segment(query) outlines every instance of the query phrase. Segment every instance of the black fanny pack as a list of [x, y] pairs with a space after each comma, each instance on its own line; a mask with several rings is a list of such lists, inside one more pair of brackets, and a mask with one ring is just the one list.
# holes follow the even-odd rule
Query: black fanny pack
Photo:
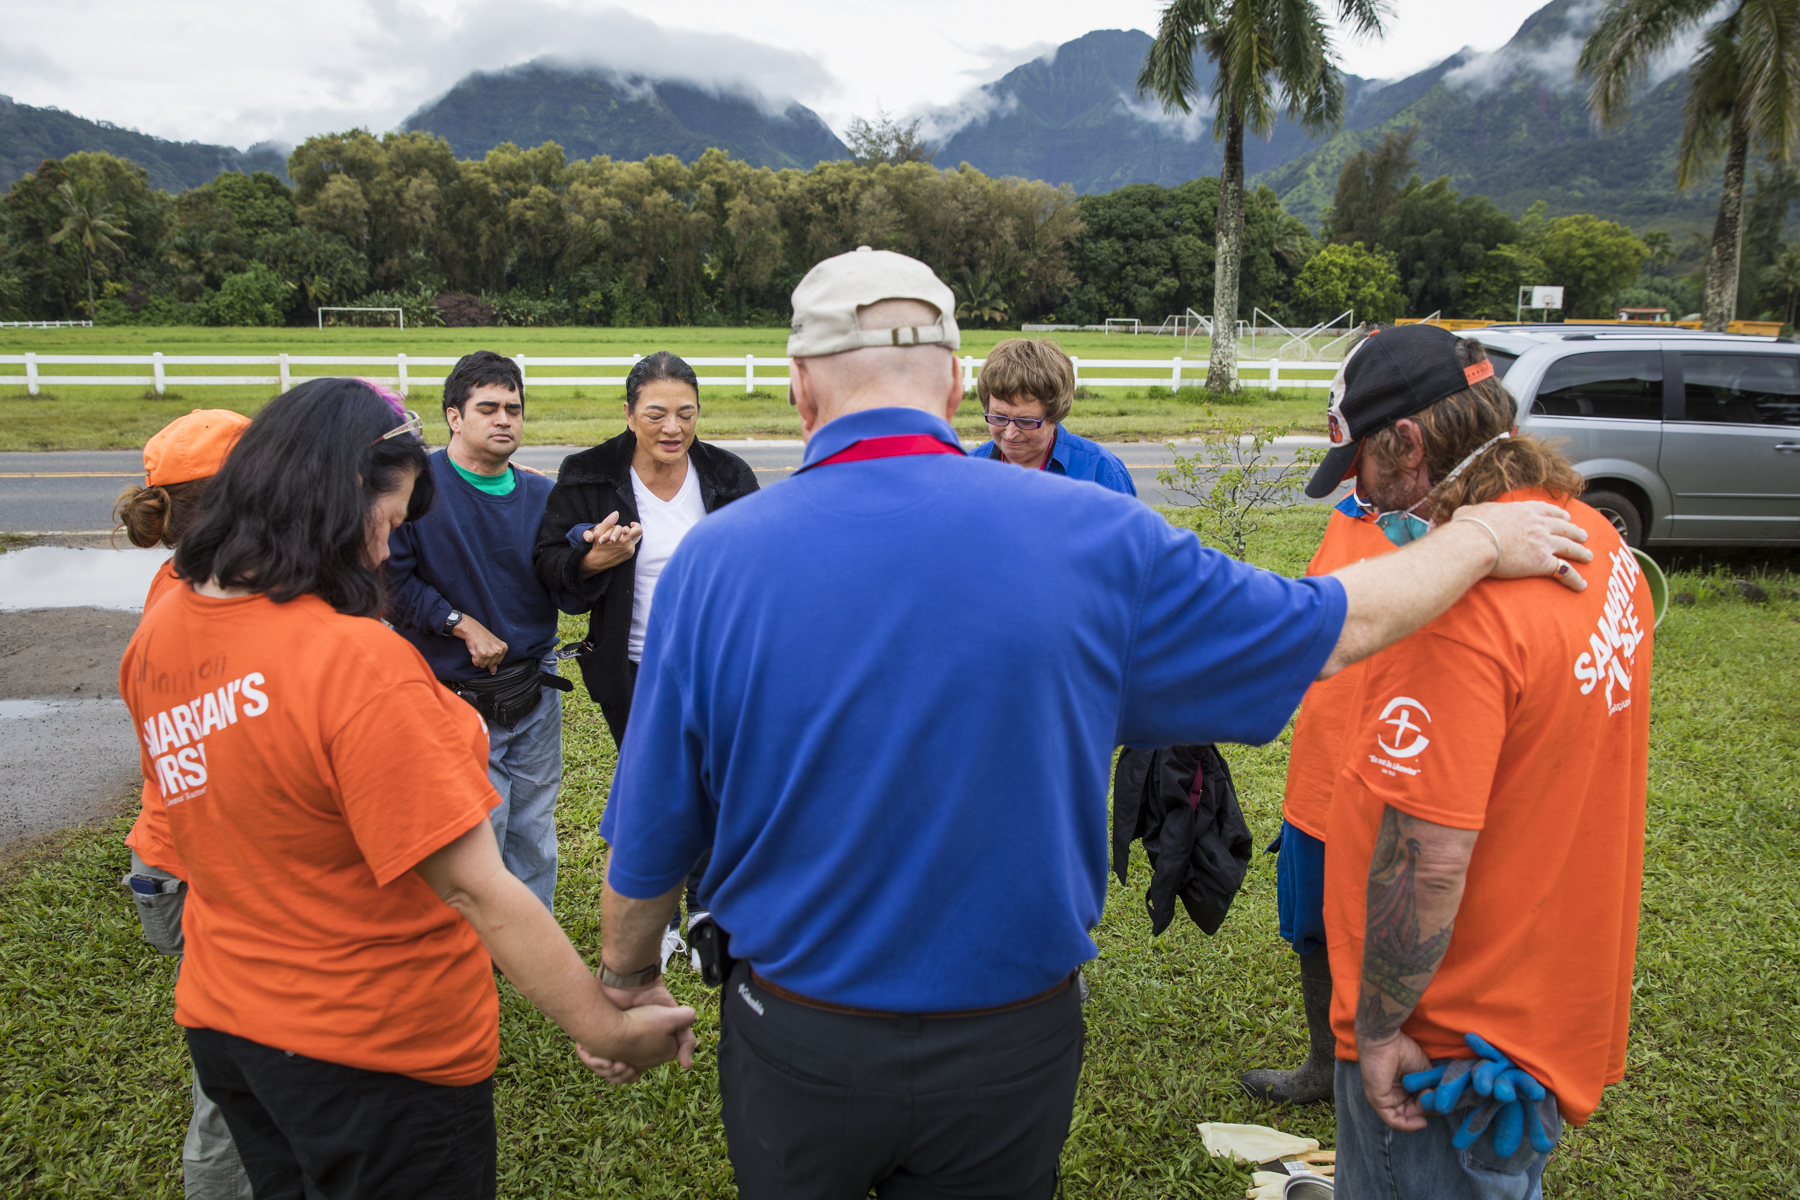
[[539, 661], [527, 659], [501, 669], [493, 675], [459, 681], [439, 680], [449, 689], [474, 707], [486, 721], [509, 729], [529, 714], [538, 704], [541, 688], [549, 686], [565, 692], [573, 689], [572, 682], [542, 670]]
[[713, 919], [709, 912], [693, 919], [688, 932], [688, 942], [699, 958], [702, 983], [711, 987], [722, 987], [734, 969], [736, 961], [730, 954], [728, 934]]

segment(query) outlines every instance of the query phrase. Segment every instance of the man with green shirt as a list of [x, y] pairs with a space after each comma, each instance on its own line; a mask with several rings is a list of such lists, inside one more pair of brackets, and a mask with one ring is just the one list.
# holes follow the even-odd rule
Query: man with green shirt
[[389, 539], [387, 620], [425, 656], [440, 681], [475, 707], [487, 722], [490, 742], [489, 775], [502, 800], [491, 816], [506, 867], [550, 907], [554, 893], [557, 857], [554, 810], [562, 770], [560, 691], [570, 687], [557, 676], [554, 655], [557, 621], [555, 604], [532, 570], [532, 550], [552, 484], [541, 475], [512, 466], [509, 460], [521, 444], [524, 415], [523, 377], [516, 363], [491, 351], [464, 355], [444, 383], [444, 415], [451, 434], [448, 446], [429, 455], [437, 499], [425, 517], [402, 525]]

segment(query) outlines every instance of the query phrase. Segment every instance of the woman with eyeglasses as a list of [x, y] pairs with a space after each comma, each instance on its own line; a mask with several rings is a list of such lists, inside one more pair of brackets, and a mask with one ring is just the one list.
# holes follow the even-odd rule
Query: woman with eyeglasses
[[390, 531], [429, 509], [433, 491], [417, 416], [365, 381], [326, 378], [301, 385], [272, 401], [246, 429], [208, 490], [206, 510], [176, 550], [177, 586], [147, 613], [125, 654], [119, 681], [188, 878], [185, 961], [174, 996], [202, 1089], [223, 1111], [256, 1195], [493, 1197], [497, 1180], [492, 1078], [499, 1051], [494, 965], [576, 1041], [586, 1063], [619, 1082], [672, 1057], [691, 1064], [693, 1011], [669, 1006], [617, 1011], [547, 909], [503, 867], [487, 814], [499, 800], [488, 780], [486, 732], [474, 710], [439, 685], [419, 653], [377, 619]]
[[[662, 570], [687, 532], [707, 514], [759, 489], [753, 469], [740, 457], [696, 438], [700, 406], [697, 375], [685, 361], [665, 351], [638, 360], [627, 377], [624, 410], [626, 429], [612, 440], [565, 459], [549, 497], [534, 556], [536, 574], [564, 613], [589, 613], [587, 649], [577, 658], [585, 685], [602, 712], [616, 746], [623, 743], [652, 603]], [[690, 928], [701, 907], [697, 889], [708, 860], [703, 856], [690, 875], [687, 891]], [[663, 961], [683, 949], [677, 912], [663, 947]]]
[[1060, 428], [1072, 409], [1076, 384], [1073, 362], [1055, 341], [1017, 338], [999, 341], [987, 355], [977, 381], [977, 392], [993, 439], [971, 451], [971, 457], [992, 459], [1035, 470], [1091, 481], [1114, 491], [1135, 496], [1137, 492], [1128, 470], [1118, 457], [1099, 444]]

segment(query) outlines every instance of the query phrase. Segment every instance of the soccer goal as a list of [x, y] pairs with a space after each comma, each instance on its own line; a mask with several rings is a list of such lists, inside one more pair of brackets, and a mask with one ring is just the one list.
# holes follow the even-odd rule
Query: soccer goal
[[1130, 318], [1107, 318], [1104, 323], [1104, 333], [1109, 334], [1116, 330], [1122, 333], [1128, 332], [1134, 335], [1138, 335], [1140, 323], [1138, 319]]
[[327, 312], [340, 313], [391, 313], [395, 315], [399, 329], [404, 330], [404, 310], [397, 307], [374, 307], [334, 306], [317, 309], [320, 330], [324, 328], [324, 316]]

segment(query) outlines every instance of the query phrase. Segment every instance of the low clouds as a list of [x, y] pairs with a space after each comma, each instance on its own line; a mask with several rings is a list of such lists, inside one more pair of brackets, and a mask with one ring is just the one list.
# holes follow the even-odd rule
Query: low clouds
[[[724, 91], [749, 97], [776, 116], [794, 100], [829, 94], [836, 80], [819, 57], [725, 33], [670, 29], [617, 7], [584, 13], [542, 0], [479, 0], [432, 31], [434, 74], [445, 81], [433, 98], [469, 72], [544, 59], [566, 66], [606, 68], [627, 79], [644, 77], [684, 81], [710, 91]], [[417, 35], [412, 12], [390, 22], [395, 34]]]
[[1510, 44], [1492, 52], [1483, 54], [1465, 51], [1468, 61], [1444, 75], [1446, 86], [1476, 95], [1487, 94], [1527, 72], [1554, 90], [1569, 91], [1577, 87], [1574, 73], [1585, 36], [1598, 12], [1598, 3], [1572, 5], [1568, 13], [1568, 26], [1557, 35], [1536, 46]]
[[983, 87], [970, 91], [953, 104], [925, 109], [911, 114], [921, 120], [920, 133], [927, 141], [940, 146], [956, 133], [967, 127], [1013, 112], [1019, 103], [1016, 95], [1010, 92], [1002, 93], [991, 87]]
[[1166, 136], [1172, 136], [1188, 142], [1194, 142], [1210, 132], [1216, 105], [1211, 95], [1190, 99], [1190, 112], [1167, 111], [1160, 101], [1150, 97], [1141, 97], [1122, 91], [1118, 95], [1122, 107], [1133, 116]]
[[[1585, 39], [1594, 26], [1602, 8], [1600, 0], [1581, 0], [1566, 11], [1561, 28], [1535, 45], [1511, 44], [1485, 54], [1464, 48], [1465, 63], [1445, 74], [1444, 81], [1449, 86], [1469, 94], [1483, 95], [1504, 86], [1522, 75], [1530, 75], [1552, 90], [1565, 93], [1583, 90], [1585, 86], [1576, 79], [1575, 70]], [[1679, 41], [1652, 63], [1647, 75], [1647, 86], [1654, 86], [1684, 69], [1692, 59], [1699, 39], [1691, 35]]]
[[[473, 71], [502, 69], [535, 60], [609, 69], [624, 77], [663, 77], [745, 96], [777, 115], [793, 101], [815, 104], [836, 94], [840, 84], [818, 54], [716, 30], [675, 30], [613, 4], [603, 7], [545, 0], [467, 0], [429, 7], [414, 0], [315, 0], [307, 6], [246, 6], [227, 0], [170, 0], [165, 12], [181, 17], [169, 45], [145, 44], [141, 13], [118, 0], [95, 0], [80, 21], [47, 7], [10, 12], [11, 44], [0, 66], [0, 91], [26, 104], [59, 106], [87, 117], [129, 124], [164, 137], [241, 145], [266, 139], [295, 144], [314, 134], [360, 126], [389, 130]], [[61, 59], [81, 64], [79, 77], [58, 65]]]
[[[168, 138], [243, 145], [266, 140], [296, 143], [314, 134], [357, 127], [390, 130], [472, 71], [505, 69], [537, 59], [606, 67], [626, 77], [671, 78], [748, 96], [777, 112], [791, 99], [812, 108], [841, 133], [855, 116], [873, 116], [877, 107], [924, 116], [938, 138], [1003, 109], [1009, 98], [982, 89], [1013, 69], [1099, 27], [1154, 29], [1165, 0], [1117, 0], [1102, 11], [1088, 0], [972, 5], [965, 0], [911, 0], [900, 10], [888, 0], [687, 0], [678, 6], [657, 0], [312, 0], [304, 4], [248, 4], [240, 0], [82, 0], [34, 5], [15, 0], [6, 9], [6, 53], [0, 57], [0, 91], [25, 104], [56, 107]], [[1399, 17], [1385, 44], [1344, 43], [1349, 58], [1365, 53], [1400, 75], [1483, 29], [1501, 42], [1517, 18], [1499, 13], [1542, 0], [1392, 0]], [[1198, 137], [1206, 121], [1145, 111], [1146, 121]]]

